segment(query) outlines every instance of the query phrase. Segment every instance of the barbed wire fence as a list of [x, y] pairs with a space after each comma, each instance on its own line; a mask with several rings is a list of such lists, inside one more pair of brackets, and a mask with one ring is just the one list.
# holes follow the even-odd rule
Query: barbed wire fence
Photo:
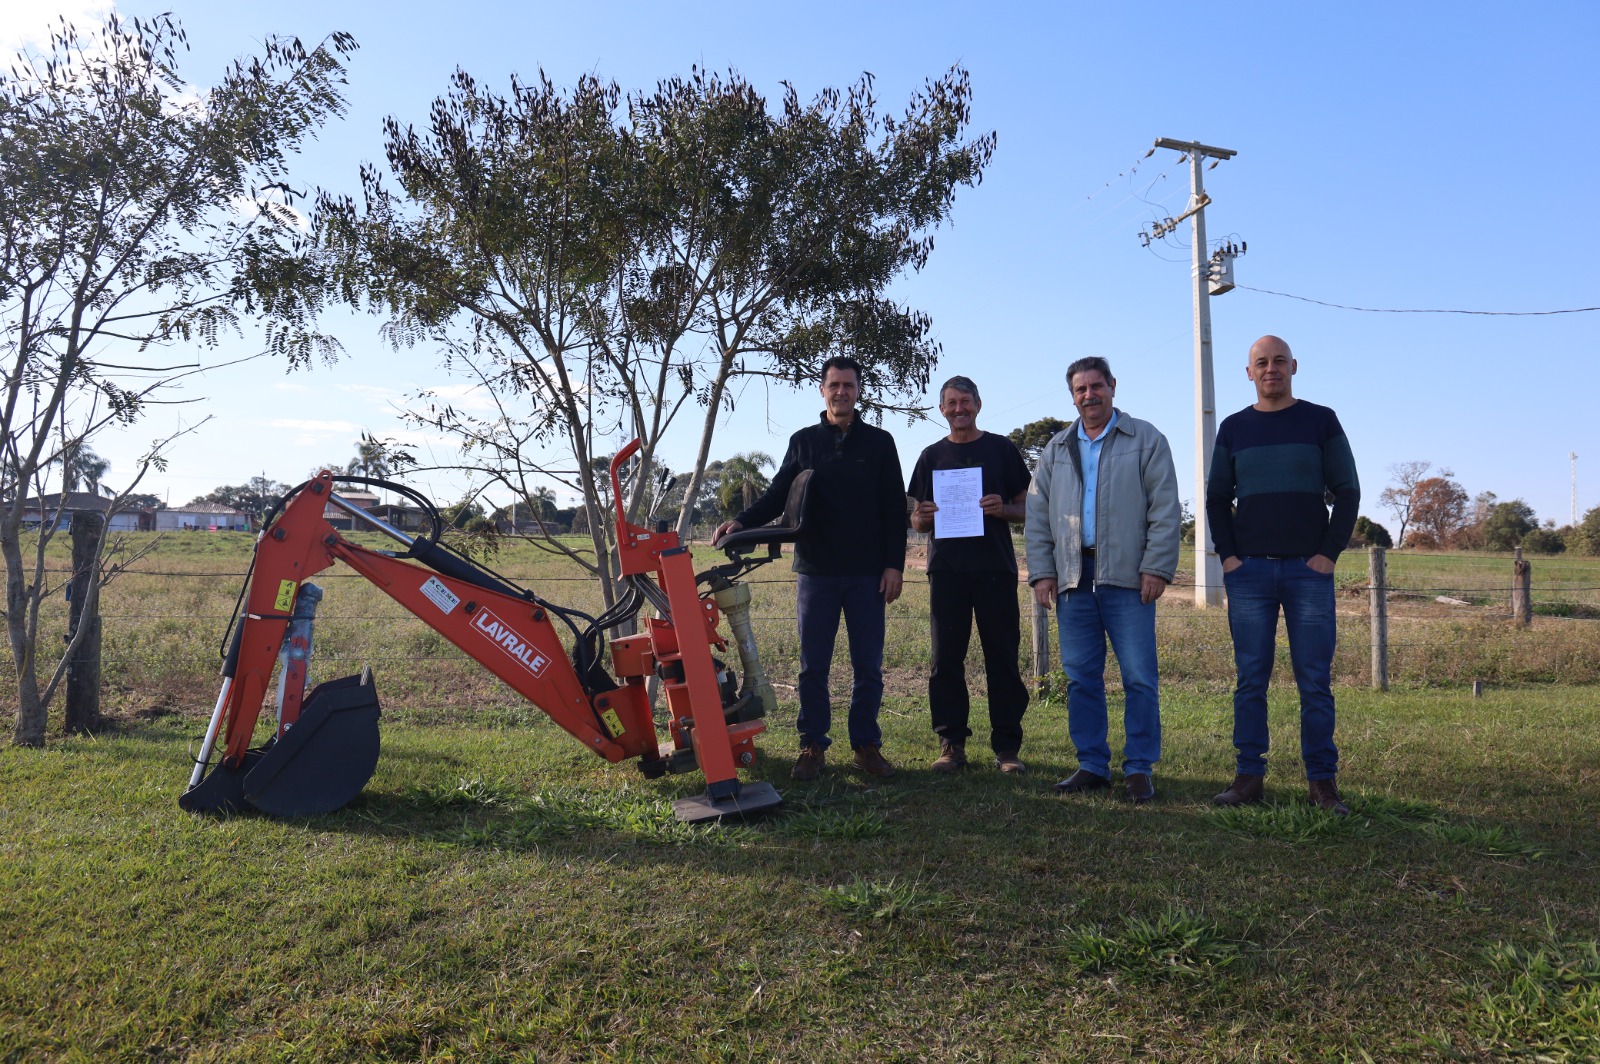
[[[1340, 685], [1386, 689], [1392, 675], [1409, 684], [1600, 682], [1600, 567], [1548, 557], [1533, 563], [1519, 557], [1372, 551], [1365, 579], [1350, 573], [1348, 564], [1337, 574], [1340, 631], [1334, 676]], [[354, 609], [340, 609], [336, 590], [319, 618], [319, 657], [326, 667], [344, 663], [406, 668], [451, 661], [469, 668], [469, 658], [396, 605], [364, 595]], [[1232, 650], [1224, 609], [1197, 610], [1179, 593], [1194, 584], [1180, 572], [1157, 616], [1164, 679], [1222, 682], [1231, 680]], [[149, 634], [175, 628], [174, 637], [224, 630], [231, 617], [221, 596], [202, 598], [198, 588], [188, 596], [200, 609], [180, 614], [142, 608], [138, 596], [113, 596], [102, 610], [107, 636], [103, 664], [111, 673], [138, 668], [150, 655]], [[792, 601], [795, 574], [774, 568], [747, 578], [757, 597], [753, 619], [764, 636], [763, 648], [781, 675], [797, 652]], [[906, 595], [886, 615], [890, 631], [885, 666], [913, 675], [928, 667], [927, 576], [913, 567], [906, 572]], [[1053, 613], [1035, 605], [1026, 584], [1018, 583], [1019, 608], [1033, 623], [1025, 626], [1020, 665], [1043, 687], [1052, 683], [1058, 638]], [[245, 571], [189, 571], [170, 565], [125, 569], [119, 576], [225, 585], [245, 578]], [[597, 585], [587, 576], [506, 573], [547, 598], [560, 599], [559, 588], [583, 588], [597, 596]], [[332, 585], [365, 579], [336, 567], [314, 578]], [[973, 661], [980, 661], [977, 638], [973, 638]], [[1280, 629], [1280, 654], [1287, 647]], [[968, 675], [981, 678], [981, 666]]]

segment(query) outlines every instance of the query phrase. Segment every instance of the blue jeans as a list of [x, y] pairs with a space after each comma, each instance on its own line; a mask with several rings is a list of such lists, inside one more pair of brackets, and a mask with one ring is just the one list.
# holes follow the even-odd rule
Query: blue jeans
[[1093, 560], [1086, 556], [1079, 586], [1059, 595], [1057, 612], [1063, 668], [1068, 678], [1068, 732], [1077, 752], [1080, 768], [1109, 778], [1111, 756], [1107, 738], [1108, 720], [1104, 678], [1107, 637], [1121, 669], [1124, 691], [1125, 740], [1123, 768], [1124, 774], [1149, 774], [1161, 755], [1161, 734], [1154, 603], [1141, 603], [1138, 589], [1093, 584]]
[[844, 617], [853, 678], [848, 720], [849, 741], [854, 748], [882, 743], [878, 719], [883, 693], [882, 664], [885, 635], [885, 601], [879, 588], [881, 573], [856, 576], [798, 575], [797, 604], [800, 647], [798, 690], [800, 705], [797, 725], [802, 745], [830, 746], [831, 709], [829, 677], [840, 616]]
[[1277, 624], [1280, 606], [1284, 617], [1293, 670], [1300, 697], [1302, 758], [1309, 781], [1333, 779], [1338, 771], [1338, 752], [1334, 741], [1335, 703], [1331, 691], [1331, 670], [1336, 640], [1334, 576], [1316, 572], [1301, 558], [1244, 557], [1240, 566], [1224, 577], [1237, 674], [1234, 702], [1234, 741], [1237, 751], [1237, 772], [1242, 775], [1265, 775], [1269, 746], [1267, 692], [1275, 661]]

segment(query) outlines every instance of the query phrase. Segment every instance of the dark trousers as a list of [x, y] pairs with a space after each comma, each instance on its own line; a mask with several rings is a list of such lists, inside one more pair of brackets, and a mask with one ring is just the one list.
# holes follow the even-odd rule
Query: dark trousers
[[968, 725], [970, 706], [965, 667], [972, 627], [975, 619], [985, 663], [992, 749], [997, 752], [1019, 752], [1023, 737], [1021, 722], [1030, 697], [1019, 671], [1020, 618], [1016, 577], [1013, 573], [933, 572], [929, 574], [933, 665], [929, 683], [929, 701], [934, 732], [944, 739], [963, 743], [972, 733]]
[[799, 574], [797, 580], [797, 608], [800, 643], [800, 664], [797, 682], [800, 706], [797, 727], [803, 745], [830, 746], [831, 710], [829, 677], [840, 618], [844, 618], [853, 677], [848, 719], [848, 733], [852, 748], [881, 744], [878, 716], [883, 694], [882, 664], [886, 624], [884, 596], [879, 589], [881, 574], [842, 576]]

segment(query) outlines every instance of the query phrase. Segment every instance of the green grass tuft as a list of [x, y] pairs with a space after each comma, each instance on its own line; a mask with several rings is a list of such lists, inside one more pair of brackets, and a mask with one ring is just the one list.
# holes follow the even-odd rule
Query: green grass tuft
[[1541, 859], [1543, 851], [1504, 826], [1452, 823], [1436, 808], [1420, 802], [1383, 796], [1369, 797], [1346, 795], [1352, 811], [1348, 817], [1331, 816], [1305, 802], [1273, 802], [1250, 806], [1218, 808], [1209, 811], [1210, 820], [1224, 831], [1301, 843], [1367, 839], [1406, 833], [1412, 833], [1465, 849], [1480, 856], [1498, 859], [1514, 858]]
[[949, 909], [950, 901], [940, 895], [920, 890], [916, 884], [900, 882], [893, 878], [881, 883], [870, 881], [858, 877], [846, 884], [824, 888], [819, 892], [825, 904], [854, 918], [882, 922], [893, 922], [904, 917], [937, 915]]
[[1391, 817], [1370, 815], [1351, 797], [1352, 813], [1349, 817], [1338, 817], [1322, 811], [1304, 801], [1278, 801], [1249, 806], [1215, 808], [1209, 811], [1210, 820], [1223, 830], [1241, 834], [1281, 839], [1293, 842], [1314, 842], [1372, 838], [1392, 832], [1395, 825]]
[[1125, 917], [1121, 929], [1110, 932], [1101, 924], [1080, 925], [1063, 931], [1063, 944], [1067, 961], [1082, 971], [1092, 973], [1115, 972], [1132, 979], [1189, 978], [1214, 973], [1237, 964], [1241, 957], [1241, 945], [1223, 938], [1215, 923], [1182, 909], [1169, 907], [1153, 919], [1136, 916]]
[[791, 837], [857, 841], [877, 837], [889, 831], [888, 824], [880, 813], [870, 809], [826, 808], [818, 809], [801, 809], [780, 820], [776, 829], [780, 834]]
[[429, 808], [490, 807], [511, 805], [521, 800], [523, 796], [513, 788], [500, 781], [486, 781], [481, 776], [457, 777], [454, 782], [431, 783], [415, 786], [407, 792], [405, 798], [419, 807]]
[[1481, 856], [1492, 858], [1525, 858], [1537, 860], [1544, 856], [1540, 849], [1510, 830], [1498, 825], [1431, 823], [1422, 828], [1423, 833], [1439, 840], [1461, 847]]
[[735, 824], [688, 825], [677, 820], [669, 800], [623, 789], [615, 791], [594, 791], [575, 788], [556, 788], [536, 792], [505, 803], [511, 814], [504, 819], [464, 826], [447, 833], [446, 838], [461, 846], [494, 848], [512, 851], [534, 849], [553, 840], [596, 834], [626, 837], [629, 841], [649, 844], [722, 846], [741, 845], [759, 838], [760, 832], [754, 828]]
[[1491, 976], [1485, 981], [1469, 1031], [1474, 1045], [1466, 1049], [1456, 1047], [1447, 1035], [1433, 1039], [1434, 1046], [1455, 1059], [1519, 1059], [1559, 1064], [1600, 1059], [1600, 944], [1593, 940], [1562, 942], [1553, 927], [1548, 927], [1544, 944], [1532, 949], [1499, 941], [1487, 951], [1486, 960]]

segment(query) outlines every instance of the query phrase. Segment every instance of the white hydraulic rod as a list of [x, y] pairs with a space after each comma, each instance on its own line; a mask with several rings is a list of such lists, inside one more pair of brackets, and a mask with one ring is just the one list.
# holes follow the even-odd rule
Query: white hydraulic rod
[[224, 678], [220, 693], [210, 720], [200, 753], [196, 760], [189, 784], [190, 790], [199, 785], [214, 748], [215, 742], [233, 678], [229, 676]]

